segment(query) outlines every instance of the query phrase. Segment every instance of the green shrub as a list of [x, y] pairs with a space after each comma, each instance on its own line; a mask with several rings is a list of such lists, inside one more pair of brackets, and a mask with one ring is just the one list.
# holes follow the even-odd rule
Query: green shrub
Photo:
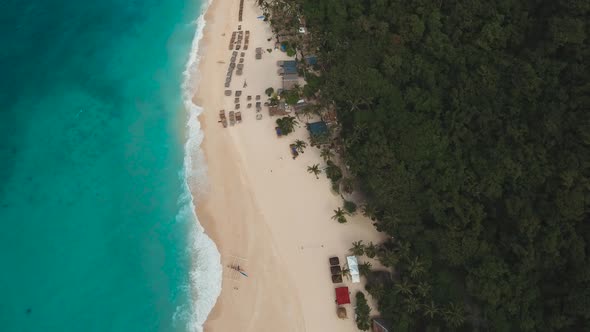
[[356, 307], [355, 305], [356, 322], [357, 326], [360, 330], [365, 331], [369, 330], [370, 326], [370, 308], [367, 303], [367, 301], [363, 292], [360, 291], [356, 293]]
[[274, 89], [271, 87], [270, 87], [265, 90], [265, 94], [270, 97], [274, 92]]
[[357, 210], [357, 206], [354, 202], [350, 201], [344, 200], [344, 204], [343, 206], [344, 210], [346, 210], [349, 214], [353, 214], [356, 213]]
[[325, 170], [326, 176], [334, 183], [339, 181], [342, 177], [342, 173], [341, 169], [330, 160], [326, 161], [327, 166]]

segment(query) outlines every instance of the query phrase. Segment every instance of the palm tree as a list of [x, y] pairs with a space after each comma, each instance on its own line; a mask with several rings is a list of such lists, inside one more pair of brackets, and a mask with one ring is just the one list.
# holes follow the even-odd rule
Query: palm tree
[[354, 191], [354, 187], [353, 180], [349, 178], [343, 178], [341, 181], [341, 183], [342, 189], [345, 193], [350, 194]]
[[403, 280], [395, 285], [395, 292], [398, 293], [405, 295], [412, 295], [413, 293], [412, 289], [412, 285], [407, 282], [407, 280]]
[[420, 307], [420, 305], [418, 299], [411, 295], [404, 300], [404, 301], [406, 305], [407, 312], [410, 314], [412, 314], [417, 311]]
[[383, 265], [388, 267], [392, 267], [398, 264], [400, 257], [397, 252], [391, 251], [383, 251], [379, 256], [379, 260]]
[[298, 122], [295, 117], [290, 116], [286, 116], [276, 120], [276, 122], [279, 127], [283, 132], [285, 134], [292, 133], [296, 125], [298, 125]]
[[450, 303], [447, 307], [443, 312], [443, 317], [447, 324], [451, 327], [455, 328], [459, 327], [463, 324], [465, 320], [465, 316], [463, 307], [455, 304], [456, 303]]
[[429, 319], [434, 319], [434, 318], [439, 312], [438, 306], [432, 300], [431, 299], [430, 304], [424, 304], [423, 306], [424, 312], [424, 316], [431, 318]]
[[360, 275], [367, 277], [371, 272], [372, 264], [369, 262], [364, 262], [358, 265]]
[[424, 298], [429, 294], [431, 289], [431, 285], [427, 282], [423, 281], [419, 283], [418, 284], [416, 290], [418, 294]]
[[351, 278], [351, 273], [349, 268], [347, 267], [349, 266], [343, 266], [341, 273], [342, 277], [345, 277], [350, 280]]
[[362, 207], [363, 211], [363, 215], [368, 218], [369, 218], [373, 221], [375, 221], [376, 220], [377, 210], [375, 206], [369, 203], [370, 204], [367, 204]]
[[316, 176], [316, 179], [319, 179], [318, 174], [322, 173], [321, 172], [320, 167], [319, 169], [319, 164], [315, 164], [311, 166], [308, 166], [307, 169], [308, 173], [313, 174]]
[[399, 255], [400, 258], [407, 258], [409, 255], [411, 246], [409, 242], [401, 241], [400, 239], [397, 244], [397, 251]]
[[324, 160], [325, 161], [330, 160], [335, 156], [333, 152], [328, 148], [323, 148], [320, 154], [320, 155]]
[[304, 152], [303, 150], [307, 147], [307, 143], [299, 139], [295, 141], [294, 144], [295, 147], [298, 152], [302, 153]]
[[411, 260], [408, 268], [410, 273], [411, 278], [417, 278], [417, 277], [425, 272], [424, 264], [419, 259], [419, 257], [416, 257], [412, 260]]
[[365, 247], [365, 255], [370, 258], [374, 258], [376, 256], [378, 247], [374, 244], [371, 242], [366, 246]]
[[345, 223], [347, 222], [346, 218], [347, 212], [342, 209], [340, 207], [335, 210], [334, 209], [334, 214], [332, 217], [333, 220], [337, 220], [340, 223]]
[[355, 241], [351, 244], [353, 245], [349, 250], [350, 253], [355, 256], [363, 256], [365, 247], [362, 240], [359, 241]]

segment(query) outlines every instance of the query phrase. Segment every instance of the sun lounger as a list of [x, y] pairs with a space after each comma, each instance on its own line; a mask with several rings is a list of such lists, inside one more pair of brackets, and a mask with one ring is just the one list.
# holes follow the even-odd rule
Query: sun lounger
[[235, 102], [236, 104], [239, 103], [239, 98], [235, 98], [234, 100], [234, 104]]
[[241, 69], [238, 69], [236, 72], [237, 75], [241, 76], [243, 72], [242, 71]]
[[256, 95], [256, 99], [257, 101], [261, 99], [261, 96], [260, 95]]
[[238, 103], [239, 104], [235, 104], [235, 109], [237, 109], [235, 110], [240, 109], [240, 104]]
[[261, 120], [262, 119], [262, 115], [263, 114], [260, 113], [256, 114], [256, 118], [257, 120]]
[[227, 88], [231, 85], [230, 84], [229, 82], [226, 82], [224, 86]]
[[261, 109], [261, 102], [256, 102], [256, 109], [259, 110]]
[[225, 117], [225, 112], [224, 110], [220, 110], [220, 115], [219, 113], [220, 119], [220, 120], [224, 128], [226, 128], [228, 123], [227, 120], [226, 115]]
[[240, 97], [242, 93], [242, 91], [240, 90], [236, 90], [235, 92], [235, 96], [238, 97]]
[[240, 45], [236, 45], [236, 49], [235, 47], [236, 50], [240, 50]]
[[248, 50], [248, 43], [246, 43], [243, 48], [244, 50]]
[[250, 95], [246, 97], [248, 98], [247, 99], [248, 101], [252, 100], [252, 96]]
[[240, 57], [244, 57], [245, 56], [245, 52], [240, 52]]
[[233, 91], [229, 90], [225, 90], [225, 96], [231, 96], [231, 92]]
[[248, 103], [247, 106], [247, 108], [251, 108], [252, 104], [253, 103]]
[[236, 119], [238, 123], [241, 123], [242, 122], [242, 118], [241, 113], [239, 110], [237, 113], [236, 111]]
[[331, 266], [330, 268], [332, 276], [333, 275], [340, 275], [342, 270], [340, 266], [338, 265], [334, 265], [336, 266]]
[[241, 64], [237, 64], [237, 68], [238, 70], [242, 70], [244, 66], [244, 64], [240, 63]]
[[234, 111], [230, 111], [229, 114], [229, 122], [232, 127], [235, 123], [235, 113]]
[[257, 53], [255, 56], [255, 59], [261, 59], [261, 54]]

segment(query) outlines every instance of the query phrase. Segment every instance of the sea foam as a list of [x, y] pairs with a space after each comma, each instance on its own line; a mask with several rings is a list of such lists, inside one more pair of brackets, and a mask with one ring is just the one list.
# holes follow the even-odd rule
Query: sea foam
[[190, 275], [190, 293], [193, 299], [190, 308], [177, 308], [174, 319], [176, 324], [185, 324], [188, 331], [202, 331], [202, 326], [213, 307], [221, 291], [221, 284], [222, 270], [219, 253], [215, 244], [205, 233], [196, 216], [191, 189], [205, 188], [206, 184], [206, 167], [202, 151], [200, 147], [203, 137], [198, 116], [203, 109], [193, 103], [192, 98], [196, 90], [200, 79], [198, 70], [199, 62], [199, 43], [203, 35], [203, 30], [205, 26], [205, 13], [212, 0], [208, 0], [202, 7], [198, 18], [194, 23], [196, 28], [188, 61], [185, 68], [182, 89], [184, 106], [187, 113], [187, 134], [185, 148], [184, 168], [181, 174], [185, 188], [185, 195], [181, 197], [179, 202], [182, 207], [177, 217], [186, 220], [193, 220], [195, 225], [192, 229], [189, 241], [189, 248], [193, 263]]

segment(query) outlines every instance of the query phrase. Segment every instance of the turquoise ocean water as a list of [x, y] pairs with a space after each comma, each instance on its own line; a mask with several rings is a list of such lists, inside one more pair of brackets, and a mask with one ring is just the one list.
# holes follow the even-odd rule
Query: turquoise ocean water
[[185, 178], [199, 172], [199, 167], [187, 153], [198, 145], [199, 135], [195, 109], [187, 110], [183, 97], [192, 87], [185, 75], [195, 63], [193, 39], [199, 26], [197, 18], [203, 9], [201, 0], [108, 0], [96, 1], [52, 0], [0, 1], [0, 224], [0, 331], [196, 331], [218, 295], [220, 276], [218, 253], [195, 221]]

